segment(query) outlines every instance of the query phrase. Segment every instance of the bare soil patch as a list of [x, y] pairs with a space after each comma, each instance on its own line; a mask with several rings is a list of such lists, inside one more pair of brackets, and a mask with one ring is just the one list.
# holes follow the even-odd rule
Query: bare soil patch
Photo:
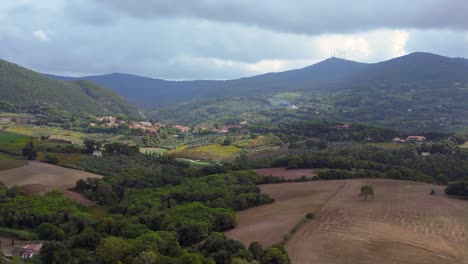
[[99, 178], [103, 176], [86, 172], [34, 161], [29, 161], [28, 165], [21, 167], [8, 170], [0, 171], [0, 180], [9, 188], [15, 185], [20, 186], [26, 193], [33, 194], [43, 194], [46, 192], [53, 190], [59, 190], [63, 192], [65, 196], [84, 204], [94, 203], [87, 199], [81, 194], [70, 191], [69, 189], [74, 187], [76, 182], [80, 179], [93, 178]]
[[287, 179], [295, 179], [300, 178], [304, 176], [308, 178], [317, 177], [319, 176], [315, 173], [314, 169], [288, 169], [284, 167], [280, 167], [282, 168], [270, 168], [256, 169], [255, 172], [261, 175], [266, 176], [273, 176], [282, 178]]
[[[358, 179], [359, 180], [321, 181], [302, 183], [289, 183], [261, 186], [262, 191], [278, 200], [273, 204], [254, 208], [239, 213], [239, 227], [227, 233], [229, 237], [239, 239], [245, 244], [257, 240], [264, 245], [269, 245], [279, 241], [307, 211], [315, 211], [316, 219], [304, 224], [285, 245], [293, 263], [301, 264], [316, 263], [336, 264], [353, 263], [408, 263], [412, 264], [439, 263], [468, 263], [468, 201], [449, 198], [444, 195], [442, 186], [407, 181]], [[373, 186], [375, 190], [375, 197], [363, 202], [358, 196], [360, 187], [365, 184]], [[436, 189], [437, 195], [428, 195], [431, 189]]]
[[263, 192], [275, 199], [274, 203], [241, 211], [237, 215], [238, 225], [235, 229], [225, 232], [226, 236], [240, 241], [247, 246], [252, 242], [257, 241], [266, 247], [276, 243], [280, 243], [284, 235], [288, 233], [307, 213], [317, 211], [333, 193], [343, 185], [344, 181], [316, 181], [314, 182], [307, 182], [276, 184], [267, 184], [259, 186]]

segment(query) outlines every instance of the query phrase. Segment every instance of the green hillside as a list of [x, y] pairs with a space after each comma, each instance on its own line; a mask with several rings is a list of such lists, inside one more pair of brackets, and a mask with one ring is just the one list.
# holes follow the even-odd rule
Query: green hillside
[[80, 114], [82, 113], [100, 115], [113, 114], [122, 114], [130, 116], [138, 116], [138, 111], [124, 99], [113, 92], [88, 81], [73, 81], [71, 82], [56, 80], [6, 61], [0, 60], [0, 102], [0, 111], [10, 111], [35, 112], [41, 108], [52, 109], [69, 113]]

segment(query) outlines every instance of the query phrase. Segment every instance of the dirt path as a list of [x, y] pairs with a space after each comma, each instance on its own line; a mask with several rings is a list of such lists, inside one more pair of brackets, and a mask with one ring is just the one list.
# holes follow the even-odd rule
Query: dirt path
[[[315, 220], [305, 224], [288, 242], [286, 246], [293, 263], [301, 264], [314, 263], [338, 264], [345, 263], [413, 263], [417, 264], [430, 263], [465, 263], [468, 259], [468, 202], [449, 198], [442, 195], [443, 188], [421, 183], [386, 180], [349, 180], [347, 184], [332, 197], [319, 211]], [[357, 197], [360, 186], [368, 184], [375, 188], [376, 197], [367, 201], [362, 201]], [[430, 196], [429, 192], [431, 188], [435, 188], [440, 195]]]
[[68, 190], [67, 189], [72, 188], [79, 179], [94, 178], [99, 178], [103, 176], [86, 172], [34, 161], [28, 161], [29, 164], [25, 166], [8, 170], [0, 171], [0, 180], [9, 188], [15, 185], [20, 186], [28, 193], [35, 194], [42, 194], [51, 190], [59, 190], [63, 191], [64, 195], [83, 204], [89, 204], [94, 202], [87, 199], [82, 195]]

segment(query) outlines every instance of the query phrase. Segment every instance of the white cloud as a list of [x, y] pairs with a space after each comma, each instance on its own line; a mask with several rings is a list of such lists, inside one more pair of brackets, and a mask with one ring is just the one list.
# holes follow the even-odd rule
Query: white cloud
[[40, 41], [43, 42], [49, 41], [49, 34], [45, 31], [40, 29], [38, 30], [37, 30], [33, 32], [33, 36]]

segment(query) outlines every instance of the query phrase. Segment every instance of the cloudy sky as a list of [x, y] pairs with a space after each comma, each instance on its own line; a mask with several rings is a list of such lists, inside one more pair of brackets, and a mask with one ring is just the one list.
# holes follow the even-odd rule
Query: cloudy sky
[[468, 1], [462, 0], [330, 0], [324, 1], [300, 0], [137, 0], [0, 0], [0, 58], [4, 59], [41, 72], [75, 76], [120, 72], [167, 79], [227, 79], [304, 67], [336, 54], [347, 59], [365, 62], [375, 62], [417, 51], [425, 51], [453, 57], [468, 57]]

